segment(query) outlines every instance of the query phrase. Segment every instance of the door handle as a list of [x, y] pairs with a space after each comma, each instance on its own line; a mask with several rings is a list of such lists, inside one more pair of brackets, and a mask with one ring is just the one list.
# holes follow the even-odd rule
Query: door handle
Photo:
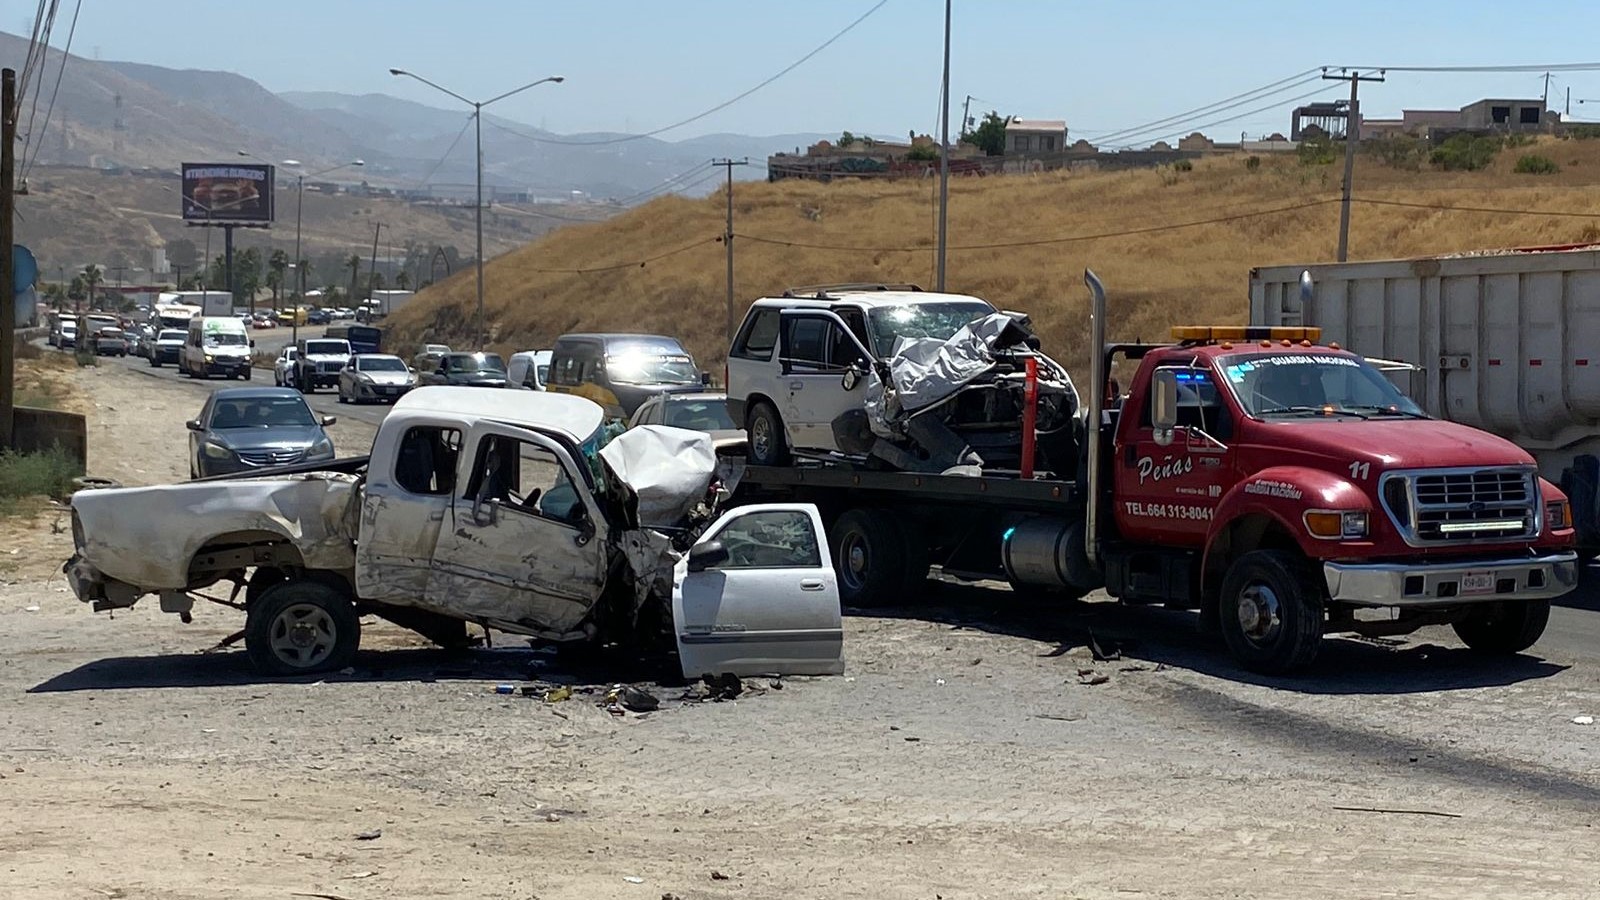
[[791, 391], [798, 391], [803, 389], [804, 382], [799, 380], [795, 380], [790, 382], [789, 386]]
[[428, 517], [428, 521], [442, 521], [445, 515], [445, 509], [437, 509], [430, 513]]
[[803, 591], [822, 591], [826, 585], [822, 579], [805, 579], [800, 582], [800, 586]]

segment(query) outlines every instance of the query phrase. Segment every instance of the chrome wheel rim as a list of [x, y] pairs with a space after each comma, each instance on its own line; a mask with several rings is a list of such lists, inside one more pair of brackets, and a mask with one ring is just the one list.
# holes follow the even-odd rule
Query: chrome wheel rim
[[269, 631], [271, 648], [275, 656], [286, 665], [295, 668], [311, 668], [325, 661], [331, 656], [338, 641], [338, 626], [326, 609], [311, 603], [298, 603], [286, 607], [274, 617]]
[[757, 416], [751, 424], [751, 443], [757, 457], [761, 459], [769, 459], [772, 447], [773, 436], [771, 422], [765, 416]]
[[840, 556], [843, 563], [840, 574], [843, 582], [853, 591], [858, 591], [864, 588], [870, 562], [870, 551], [867, 543], [861, 534], [849, 533], [841, 540]]
[[1236, 610], [1237, 619], [1242, 635], [1254, 645], [1269, 646], [1275, 642], [1283, 629], [1283, 604], [1274, 590], [1268, 585], [1256, 583], [1248, 586], [1241, 592]]

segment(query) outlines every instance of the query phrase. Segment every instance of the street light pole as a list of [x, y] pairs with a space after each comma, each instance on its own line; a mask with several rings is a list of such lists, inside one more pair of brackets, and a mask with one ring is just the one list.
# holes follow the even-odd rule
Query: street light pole
[[483, 207], [483, 153], [481, 137], [482, 108], [486, 106], [541, 84], [564, 82], [564, 76], [549, 76], [527, 84], [484, 101], [474, 101], [411, 72], [396, 68], [390, 68], [390, 75], [415, 79], [472, 107], [475, 129], [476, 204], [475, 209], [477, 319], [477, 348], [480, 352], [484, 349], [486, 332], [484, 290]]

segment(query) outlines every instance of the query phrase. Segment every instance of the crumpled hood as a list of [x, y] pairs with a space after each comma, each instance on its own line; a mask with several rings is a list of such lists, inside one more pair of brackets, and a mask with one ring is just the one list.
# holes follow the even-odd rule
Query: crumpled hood
[[1395, 469], [1535, 465], [1532, 457], [1514, 443], [1476, 429], [1444, 420], [1419, 420], [1394, 417], [1368, 420], [1344, 419], [1329, 421], [1288, 420], [1265, 424], [1261, 442], [1292, 456], [1317, 456], [1337, 463], [1329, 469], [1335, 472], [1356, 462], [1369, 462], [1373, 471]]

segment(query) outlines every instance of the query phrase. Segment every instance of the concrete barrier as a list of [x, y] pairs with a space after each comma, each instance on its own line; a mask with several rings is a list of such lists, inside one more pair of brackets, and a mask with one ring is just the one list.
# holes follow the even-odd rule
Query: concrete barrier
[[80, 472], [86, 470], [87, 458], [87, 435], [86, 420], [84, 415], [17, 405], [14, 409], [13, 424], [13, 450], [24, 453], [45, 452], [57, 446], [77, 463]]

